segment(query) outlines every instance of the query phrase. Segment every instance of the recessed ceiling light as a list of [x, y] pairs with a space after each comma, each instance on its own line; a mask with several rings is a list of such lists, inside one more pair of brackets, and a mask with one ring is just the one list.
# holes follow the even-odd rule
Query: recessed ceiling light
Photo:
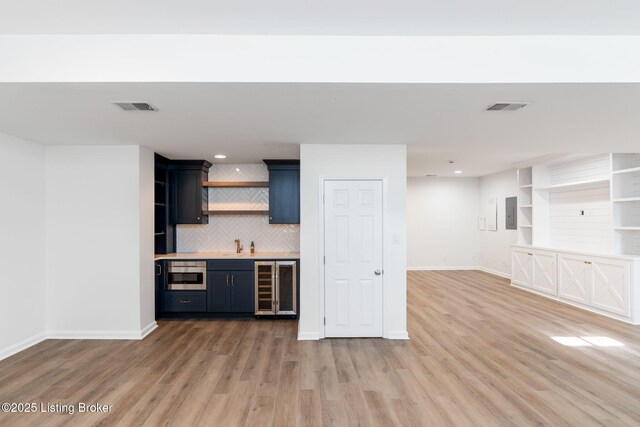
[[460, 174], [463, 172], [461, 170], [458, 170], [454, 171], [454, 174]]
[[222, 154], [218, 154], [214, 156], [217, 159], [225, 159], [226, 157], [226, 155]]

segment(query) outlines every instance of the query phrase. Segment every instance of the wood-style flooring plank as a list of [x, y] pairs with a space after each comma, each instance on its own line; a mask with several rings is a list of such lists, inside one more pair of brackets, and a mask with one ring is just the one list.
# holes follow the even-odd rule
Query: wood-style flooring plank
[[[640, 328], [568, 306], [509, 286], [507, 280], [477, 271], [408, 272], [408, 342], [377, 339], [328, 339], [320, 341], [297, 341], [297, 321], [288, 320], [161, 320], [158, 329], [143, 341], [99, 340], [48, 340], [0, 362], [0, 402], [97, 403], [112, 405], [112, 413], [68, 414], [39, 413], [31, 414], [0, 413], [0, 425], [33, 426], [307, 426], [571, 426], [640, 426]], [[622, 343], [619, 347], [567, 347], [551, 339], [555, 337], [607, 337]]]

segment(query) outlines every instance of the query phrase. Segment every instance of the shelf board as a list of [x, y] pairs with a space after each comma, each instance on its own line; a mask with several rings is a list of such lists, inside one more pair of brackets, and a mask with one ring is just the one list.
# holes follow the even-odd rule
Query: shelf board
[[640, 201], [640, 197], [630, 197], [626, 198], [621, 198], [613, 199], [613, 202], [619, 202], [617, 203], [626, 202], [631, 202]]
[[518, 207], [523, 208], [532, 208], [532, 205], [530, 204], [528, 205], [521, 205]]
[[627, 173], [640, 172], [640, 167], [633, 167], [635, 168], [631, 168], [616, 170], [612, 171], [612, 174], [623, 174]]
[[266, 187], [270, 186], [268, 181], [246, 181], [242, 182], [238, 181], [234, 182], [228, 181], [209, 181], [207, 182], [203, 182], [204, 187], [232, 188], [247, 188]]
[[572, 182], [563, 184], [559, 184], [541, 187], [535, 187], [534, 190], [546, 190], [565, 189], [569, 189], [574, 187], [578, 187], [609, 182], [609, 179], [598, 179], [596, 180], [589, 180]]
[[532, 186], [532, 184], [525, 184], [527, 185], [522, 185], [518, 187], [520, 188], [531, 188]]
[[520, 228], [531, 228], [534, 226], [530, 225], [519, 225]]
[[203, 212], [206, 215], [243, 215], [247, 214], [252, 215], [268, 215], [269, 211], [267, 210], [211, 210]]
[[614, 230], [625, 231], [640, 231], [640, 226], [638, 227], [614, 227]]

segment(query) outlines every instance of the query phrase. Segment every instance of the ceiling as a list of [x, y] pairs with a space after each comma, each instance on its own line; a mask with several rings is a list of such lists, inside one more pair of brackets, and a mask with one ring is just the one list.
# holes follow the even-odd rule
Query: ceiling
[[17, 1], [3, 1], [0, 17], [0, 33], [9, 34], [230, 34], [270, 35], [275, 34], [346, 35], [617, 35], [640, 34], [640, 3], [636, 0], [539, 0], [535, 1], [491, 0], [392, 0], [239, 0], [233, 1], [211, 0], [111, 0], [107, 1], [67, 0], [22, 0]]
[[[406, 144], [408, 148], [408, 171], [410, 176], [438, 175], [453, 176], [453, 170], [462, 170], [462, 176], [480, 176], [511, 168], [516, 163], [549, 153], [582, 152], [638, 151], [640, 139], [640, 84], [303, 84], [145, 83], [36, 83], [28, 84], [2, 83], [0, 87], [0, 131], [47, 144], [141, 144], [171, 158], [196, 158], [219, 162], [212, 157], [220, 152], [227, 155], [226, 163], [254, 163], [266, 158], [298, 158], [301, 143], [358, 144]], [[156, 112], [125, 112], [112, 105], [110, 101], [147, 101], [157, 108]], [[530, 101], [530, 105], [516, 112], [488, 112], [485, 107], [499, 101]], [[450, 159], [456, 161], [454, 169], [446, 161]]]

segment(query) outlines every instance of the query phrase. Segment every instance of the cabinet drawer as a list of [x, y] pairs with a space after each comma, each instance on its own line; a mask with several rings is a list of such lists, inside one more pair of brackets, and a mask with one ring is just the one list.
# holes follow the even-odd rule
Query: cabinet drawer
[[167, 291], [164, 296], [163, 306], [164, 312], [206, 312], [206, 291]]
[[213, 271], [254, 271], [254, 260], [235, 260], [211, 260], [207, 261], [207, 269]]

